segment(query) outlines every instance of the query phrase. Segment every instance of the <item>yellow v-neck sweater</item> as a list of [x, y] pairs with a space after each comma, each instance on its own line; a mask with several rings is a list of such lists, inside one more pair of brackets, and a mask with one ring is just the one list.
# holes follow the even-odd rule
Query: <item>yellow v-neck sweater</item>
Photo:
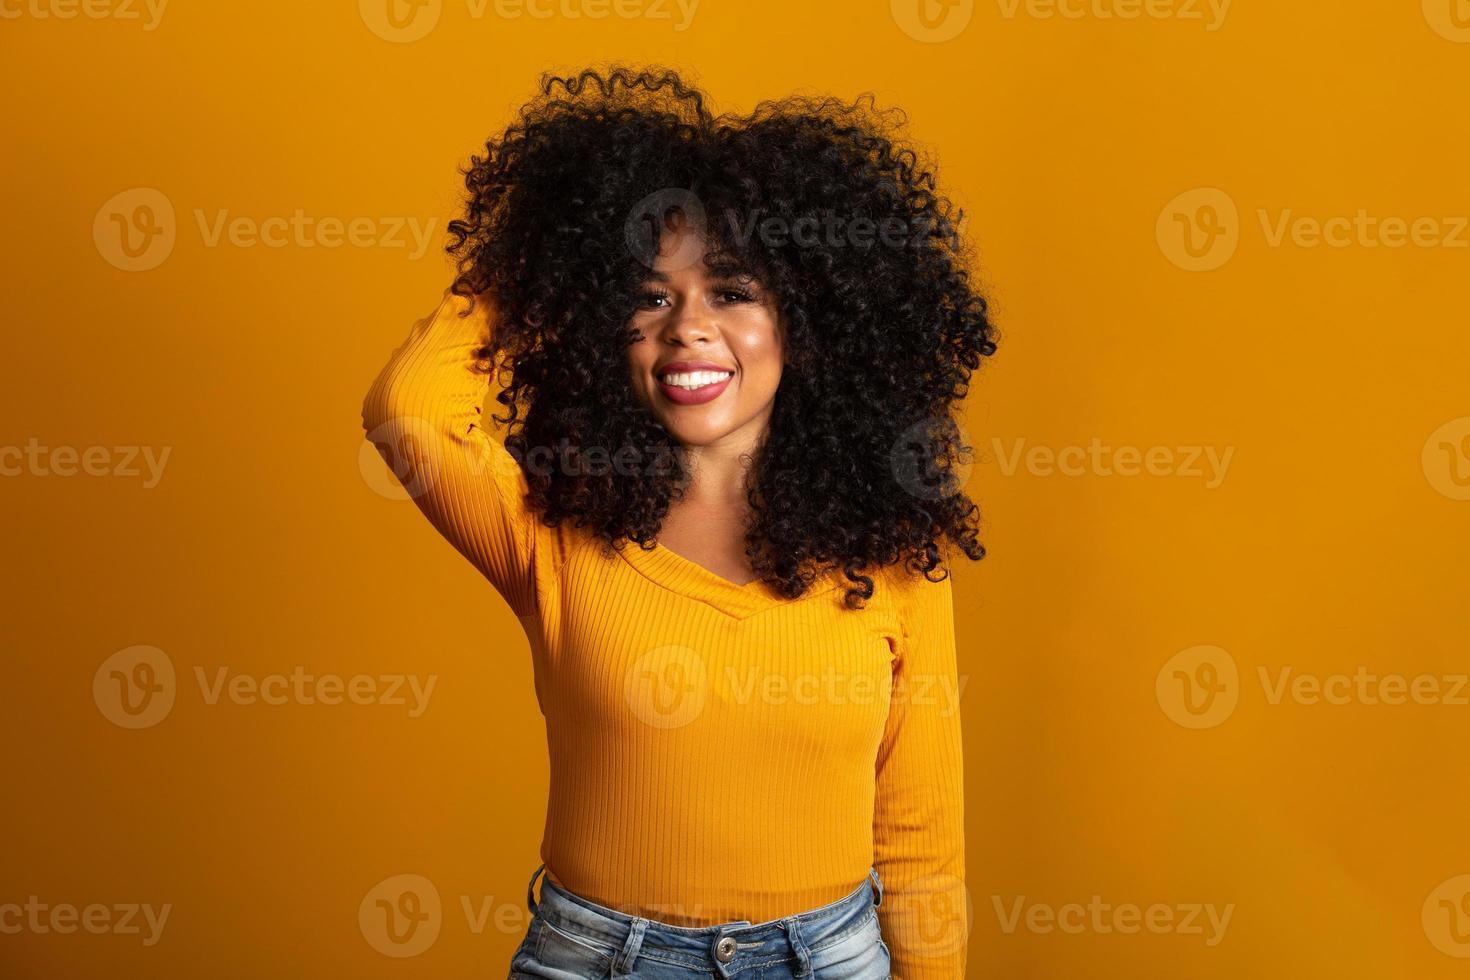
[[738, 920], [761, 922], [827, 905], [854, 890], [875, 866], [886, 888], [879, 915], [896, 978], [962, 978], [969, 920], [964, 863], [961, 743], [951, 586], [889, 568], [876, 575], [876, 594], [863, 611], [842, 608], [843, 576], [831, 571], [795, 601], [782, 598], [758, 581], [741, 587], [660, 545], [647, 551], [632, 543], [610, 558], [584, 530], [546, 527], [526, 504], [523, 469], [488, 426], [489, 378], [474, 357], [492, 329], [491, 305], [482, 297], [466, 317], [467, 300], [447, 292], [434, 314], [418, 322], [364, 400], [363, 424], [408, 493], [442, 535], [479, 569], [520, 618], [530, 642], [538, 702], [546, 722], [551, 782], [541, 857], [556, 884], [604, 906], [676, 925], [703, 926]]

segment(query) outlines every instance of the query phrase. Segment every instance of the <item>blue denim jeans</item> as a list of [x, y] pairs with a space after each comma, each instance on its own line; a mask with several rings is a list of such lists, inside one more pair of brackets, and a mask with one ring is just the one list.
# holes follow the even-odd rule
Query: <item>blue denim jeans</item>
[[526, 934], [511, 963], [509, 980], [584, 980], [588, 978], [626, 978], [630, 980], [716, 980], [733, 977], [742, 980], [890, 980], [890, 954], [880, 935], [876, 909], [882, 900], [882, 884], [875, 870], [870, 870], [869, 880], [841, 900], [811, 911], [754, 925], [745, 920], [700, 928], [678, 927], [608, 909], [544, 880], [539, 903], [535, 898], [535, 884], [545, 865], [532, 874], [527, 899], [532, 918]]

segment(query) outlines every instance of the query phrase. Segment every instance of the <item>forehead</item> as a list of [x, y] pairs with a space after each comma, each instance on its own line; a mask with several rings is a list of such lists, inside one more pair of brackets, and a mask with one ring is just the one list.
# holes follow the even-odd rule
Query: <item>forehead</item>
[[723, 246], [720, 242], [711, 240], [704, 232], [686, 229], [667, 230], [662, 237], [651, 268], [647, 273], [647, 278], [661, 282], [706, 279], [753, 278], [756, 274], [745, 258]]
[[635, 211], [636, 221], [630, 220], [627, 226], [631, 250], [637, 257], [644, 279], [674, 283], [733, 279], [764, 281], [765, 257], [751, 248], [752, 243], [737, 224], [717, 208], [710, 207], [691, 194], [687, 198], [656, 202], [657, 206]]

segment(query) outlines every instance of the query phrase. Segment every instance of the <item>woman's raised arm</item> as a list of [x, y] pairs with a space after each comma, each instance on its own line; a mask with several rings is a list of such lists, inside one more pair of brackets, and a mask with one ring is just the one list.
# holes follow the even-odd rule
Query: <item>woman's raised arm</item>
[[478, 355], [493, 331], [494, 312], [487, 296], [477, 297], [474, 302], [447, 291], [435, 312], [414, 324], [406, 341], [396, 350], [367, 393], [362, 411], [364, 429], [401, 485], [439, 532], [483, 573], [520, 617], [535, 613], [537, 601], [534, 559], [537, 520], [525, 502], [526, 482], [521, 468], [496, 435], [483, 427], [491, 373]]

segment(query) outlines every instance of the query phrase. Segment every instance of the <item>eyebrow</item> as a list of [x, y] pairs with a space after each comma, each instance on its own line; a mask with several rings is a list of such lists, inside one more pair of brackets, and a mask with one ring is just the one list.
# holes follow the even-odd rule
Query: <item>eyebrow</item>
[[709, 253], [704, 257], [707, 269], [711, 275], [754, 275], [753, 270], [749, 269], [747, 263], [743, 261], [741, 257], [728, 251], [721, 250]]

